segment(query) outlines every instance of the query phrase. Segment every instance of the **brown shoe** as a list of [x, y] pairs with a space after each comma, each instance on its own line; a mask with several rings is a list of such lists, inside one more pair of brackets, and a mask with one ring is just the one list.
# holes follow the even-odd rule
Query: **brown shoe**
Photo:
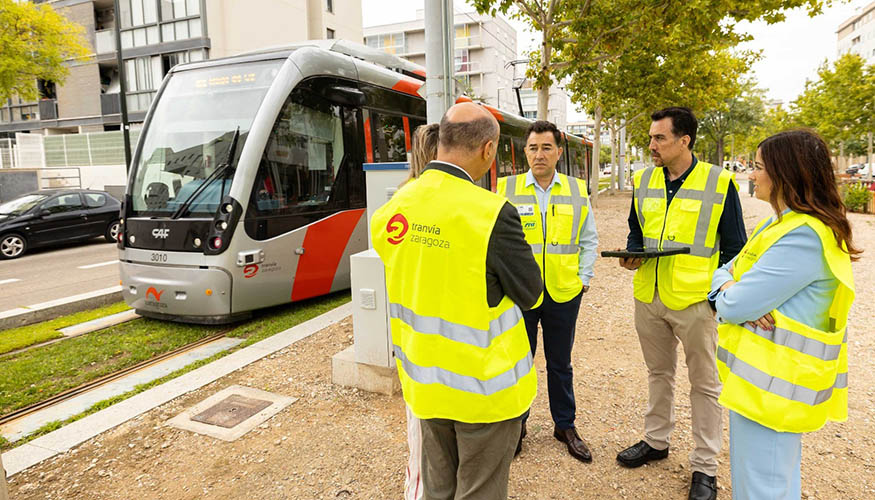
[[555, 427], [554, 432], [554, 437], [560, 441], [566, 443], [569, 452], [574, 458], [587, 463], [592, 462], [592, 456], [586, 444], [579, 436], [575, 428], [561, 430]]

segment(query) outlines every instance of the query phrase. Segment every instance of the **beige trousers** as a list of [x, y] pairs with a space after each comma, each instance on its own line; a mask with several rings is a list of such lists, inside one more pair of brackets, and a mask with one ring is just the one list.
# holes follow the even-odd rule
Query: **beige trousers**
[[674, 392], [678, 341], [682, 344], [691, 383], [691, 396], [692, 430], [695, 448], [690, 455], [691, 469], [713, 476], [717, 473], [717, 456], [722, 446], [722, 410], [717, 402], [721, 389], [715, 359], [717, 344], [716, 319], [707, 301], [699, 302], [679, 311], [667, 308], [656, 293], [652, 303], [648, 304], [635, 300], [635, 324], [648, 372], [649, 402], [645, 420], [645, 443], [656, 449], [666, 449], [669, 445], [669, 439], [675, 423], [674, 404]]
[[0, 500], [9, 500], [5, 470], [2, 463], [2, 455], [0, 455]]

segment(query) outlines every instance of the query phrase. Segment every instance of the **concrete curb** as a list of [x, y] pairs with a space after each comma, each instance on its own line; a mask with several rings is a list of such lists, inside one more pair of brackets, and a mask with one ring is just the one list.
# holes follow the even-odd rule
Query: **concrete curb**
[[339, 321], [352, 314], [352, 303], [347, 303], [321, 315], [185, 374], [134, 396], [11, 450], [2, 455], [2, 463], [6, 466], [7, 475], [11, 476], [41, 462], [64, 452], [139, 415], [151, 410], [180, 396], [200, 388], [311, 335]]
[[56, 318], [56, 317], [99, 307], [123, 300], [121, 286], [112, 287], [33, 305], [0, 312], [0, 330], [4, 330], [27, 325]]

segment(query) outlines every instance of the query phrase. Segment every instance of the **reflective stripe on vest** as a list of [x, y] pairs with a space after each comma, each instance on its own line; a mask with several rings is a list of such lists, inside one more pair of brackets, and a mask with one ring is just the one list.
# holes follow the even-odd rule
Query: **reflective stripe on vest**
[[[532, 207], [533, 213], [522, 215], [524, 232], [541, 269], [546, 288], [554, 300], [561, 303], [570, 300], [582, 290], [582, 282], [579, 277], [579, 260], [575, 259], [580, 254], [579, 239], [582, 224], [588, 213], [588, 198], [585, 186], [581, 186], [579, 180], [556, 172], [559, 182], [551, 187], [546, 212], [546, 217], [542, 217], [534, 185], [526, 185], [526, 174], [500, 178], [498, 182], [498, 191], [503, 192], [508, 200], [519, 209], [521, 206]], [[569, 233], [563, 229], [556, 233], [556, 228], [550, 226], [550, 221], [559, 221], [563, 214], [557, 214], [553, 209], [564, 206], [570, 208], [571, 221]], [[536, 224], [534, 230], [529, 224]], [[574, 263], [570, 258], [575, 256]]]
[[818, 430], [827, 420], [842, 421], [847, 419], [848, 366], [847, 361], [847, 318], [854, 294], [849, 255], [840, 249], [831, 230], [813, 216], [790, 212], [766, 227], [767, 221], [760, 223], [733, 263], [733, 280], [744, 281], [744, 276], [770, 247], [791, 231], [803, 225], [812, 228], [820, 239], [826, 261], [838, 284], [829, 309], [823, 313], [829, 316], [829, 331], [821, 330], [795, 320], [776, 310], [770, 311], [775, 320], [775, 329], [768, 331], [748, 325], [722, 324], [718, 327], [717, 369], [724, 386], [718, 401], [722, 405], [776, 431], [797, 433]]
[[454, 389], [484, 396], [488, 396], [514, 386], [524, 377], [531, 372], [533, 365], [533, 359], [530, 352], [516, 363], [511, 369], [486, 380], [482, 380], [475, 377], [462, 375], [436, 366], [419, 366], [410, 361], [398, 345], [394, 345], [394, 355], [401, 364], [406, 374], [420, 384], [440, 384]]
[[733, 354], [718, 346], [717, 359], [725, 364], [731, 372], [760, 389], [784, 398], [790, 400], [813, 406], [818, 405], [829, 400], [835, 389], [847, 388], [847, 372], [837, 374], [834, 385], [820, 391], [816, 391], [803, 386], [794, 384], [765, 372], [739, 359]]
[[523, 317], [518, 307], [513, 307], [507, 310], [498, 317], [490, 321], [489, 330], [482, 330], [445, 320], [437, 317], [421, 316], [400, 304], [390, 302], [389, 307], [390, 318], [398, 318], [417, 332], [424, 334], [440, 335], [453, 341], [483, 348], [489, 347], [494, 339], [517, 325]]

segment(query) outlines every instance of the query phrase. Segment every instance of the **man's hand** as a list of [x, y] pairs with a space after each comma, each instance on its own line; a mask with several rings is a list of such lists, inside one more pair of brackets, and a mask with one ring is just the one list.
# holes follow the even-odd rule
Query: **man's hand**
[[589, 285], [583, 285], [582, 290], [583, 293], [587, 293], [589, 291], [590, 287]]
[[[624, 268], [630, 270], [635, 270], [639, 268], [643, 264], [644, 258], [619, 258], [619, 265]], [[623, 249], [618, 248], [617, 251], [623, 251]]]

